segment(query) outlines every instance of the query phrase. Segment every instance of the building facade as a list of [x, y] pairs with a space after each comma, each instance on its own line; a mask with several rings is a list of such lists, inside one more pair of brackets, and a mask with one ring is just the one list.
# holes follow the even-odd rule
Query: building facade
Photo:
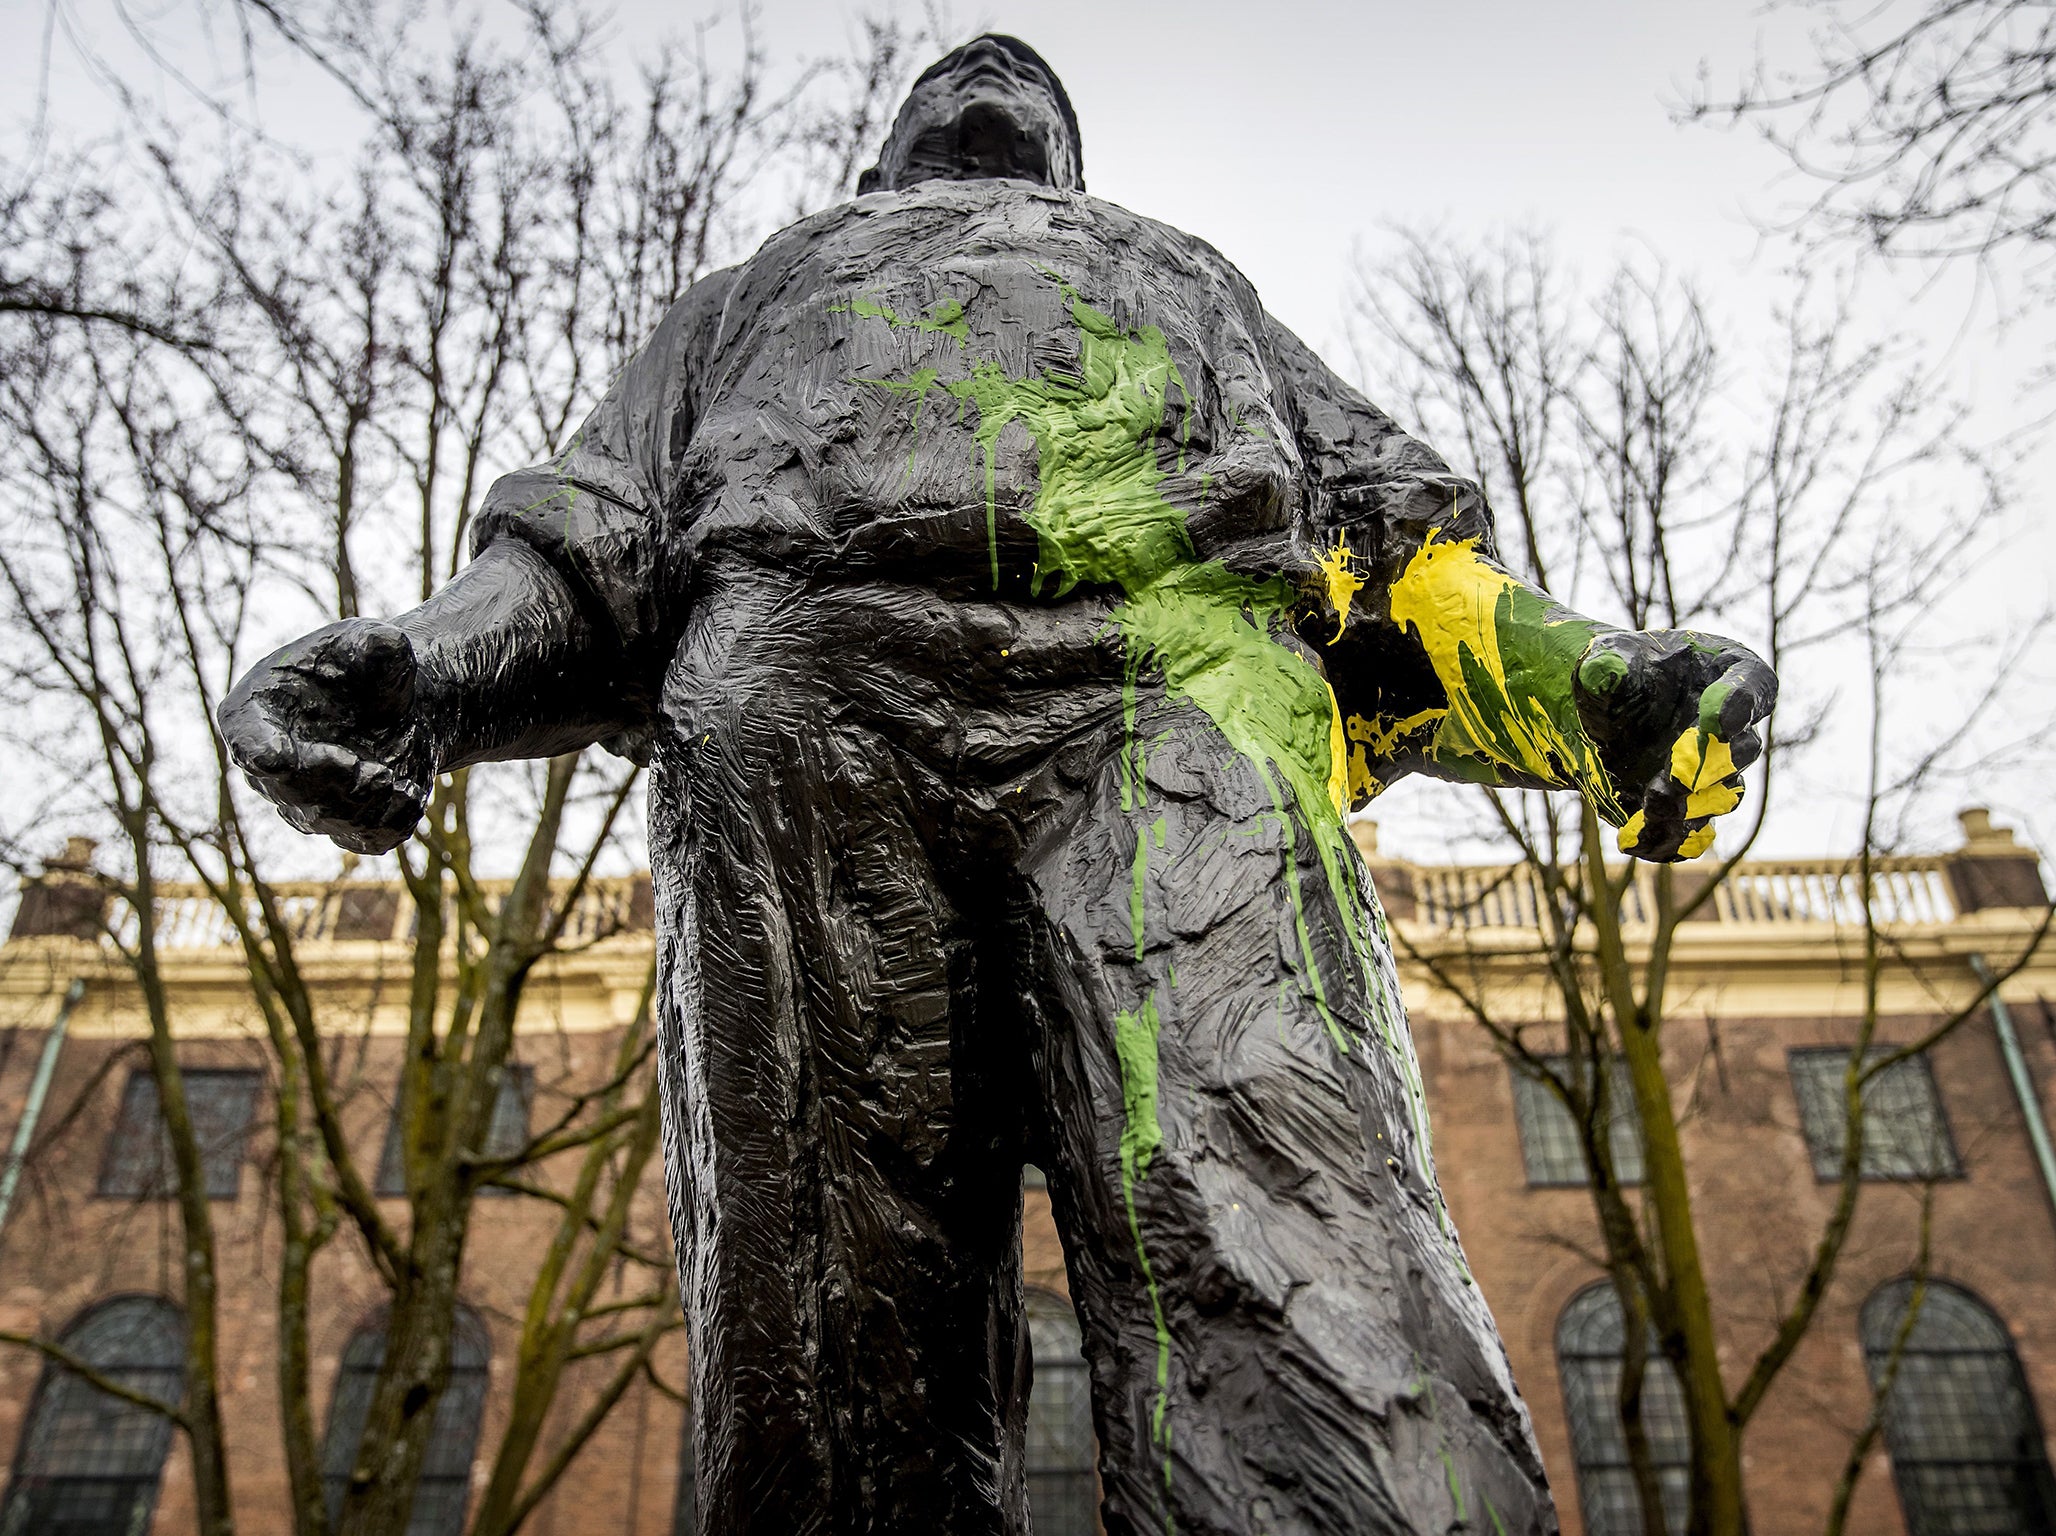
[[[1876, 1081], [1862, 1196], [1836, 1282], [1744, 1442], [1754, 1530], [1766, 1536], [1819, 1531], [1882, 1369], [1892, 1370], [1895, 1410], [1856, 1482], [1848, 1530], [1879, 1533], [2047, 1531], [2056, 1515], [2046, 1430], [2056, 1423], [2056, 1176], [2046, 1159], [2046, 1123], [2056, 1111], [2056, 954], [2044, 954], [2006, 979], [1999, 1002]], [[1518, 870], [1417, 866], [1378, 857], [1373, 827], [1356, 828], [1398, 939], [1442, 1185], [1532, 1412], [1568, 1532], [1640, 1531], [1614, 1403], [1625, 1331], [1596, 1257], [1598, 1231], [1576, 1138], [1560, 1105], [1509, 1062], [1438, 973], [1548, 1050], [1555, 1004], [1534, 965], [1534, 888]], [[0, 1335], [51, 1339], [140, 1391], [176, 1391], [181, 1336], [179, 1220], [165, 1193], [141, 1005], [125, 967], [93, 933], [103, 915], [58, 860], [53, 878], [25, 891], [0, 966], [0, 1201]], [[1744, 864], [1676, 940], [1664, 1043], [1727, 1369], [1745, 1372], [1798, 1284], [1833, 1203], [1841, 1068], [1864, 1012], [1862, 927], [1854, 872], [1830, 863]], [[166, 971], [217, 1232], [230, 1463], [240, 1527], [256, 1533], [291, 1528], [276, 1369], [278, 1259], [266, 1047], [236, 950], [198, 892], [165, 894]], [[189, 1469], [168, 1425], [93, 1390], [21, 1344], [0, 1342], [0, 1536], [49, 1531], [171, 1536], [194, 1528]], [[1913, 1043], [2021, 952], [2048, 908], [2036, 854], [1970, 812], [1961, 850], [1879, 865], [1873, 889], [1888, 941], [1877, 992], [1879, 1046]], [[481, 1198], [467, 1252], [455, 1361], [412, 1530], [455, 1536], [503, 1428], [530, 1261], [556, 1219], [546, 1201]], [[625, 922], [537, 976], [490, 1136], [511, 1142], [606, 1076], [649, 971], [647, 884], [622, 880], [595, 895]], [[350, 1136], [399, 1209], [389, 1137], [402, 1036], [395, 986], [409, 948], [393, 893], [364, 880], [296, 889], [308, 973], [352, 1003], [363, 1027], [333, 1043]], [[539, 1536], [668, 1536], [691, 1525], [683, 1334], [670, 1334], [523, 1529]], [[1028, 1169], [1022, 1241], [1036, 1376], [1029, 1477], [1041, 1536], [1093, 1530], [1089, 1399], [1048, 1199]], [[346, 1471], [381, 1348], [378, 1281], [352, 1243], [335, 1242], [317, 1265], [312, 1371], [328, 1469]], [[1652, 1457], [1669, 1496], [1682, 1495], [1682, 1416], [1660, 1369], [1644, 1387]], [[573, 1422], [600, 1389], [599, 1369], [573, 1371], [544, 1439]], [[633, 1219], [661, 1242], [664, 1197], [653, 1170]], [[1631, 1178], [1640, 1156], [1634, 1124], [1616, 1126], [1616, 1164]], [[1923, 1301], [1910, 1330], [1902, 1326], [1916, 1272]]]

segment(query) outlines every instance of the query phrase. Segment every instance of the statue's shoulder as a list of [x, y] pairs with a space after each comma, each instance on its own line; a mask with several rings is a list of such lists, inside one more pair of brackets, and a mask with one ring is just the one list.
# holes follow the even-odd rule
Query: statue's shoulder
[[907, 189], [869, 193], [819, 211], [775, 233], [742, 266], [744, 287], [772, 284], [787, 288], [797, 273], [816, 263], [842, 274], [882, 270], [911, 261], [932, 261], [953, 250], [1018, 257], [1062, 270], [1082, 255], [1090, 267], [1122, 262], [1157, 263], [1164, 261], [1225, 276], [1234, 286], [1247, 289], [1247, 281], [1220, 252], [1200, 238], [1089, 194], [1059, 192], [1024, 180], [929, 181]]
[[715, 350], [730, 358], [798, 348], [812, 354], [831, 344], [829, 318], [858, 301], [923, 313], [951, 281], [966, 280], [1016, 310], [1016, 325], [1045, 321], [1068, 334], [1072, 322], [1058, 295], [1067, 291], [1126, 317], [1211, 346], [1214, 338], [1264, 335], [1265, 318], [1252, 286], [1222, 254], [1197, 237], [1103, 199], [1017, 180], [924, 183], [909, 189], [867, 194], [808, 216], [776, 233], [729, 275], [723, 290]]

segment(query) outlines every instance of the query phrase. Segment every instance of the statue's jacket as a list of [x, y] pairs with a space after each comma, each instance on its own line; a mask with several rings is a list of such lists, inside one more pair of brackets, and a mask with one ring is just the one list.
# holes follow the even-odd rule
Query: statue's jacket
[[867, 673], [910, 743], [943, 752], [958, 772], [990, 755], [994, 771], [1106, 704], [1071, 684], [1121, 678], [1125, 662], [1160, 659], [1190, 637], [1139, 632], [1117, 615], [1146, 591], [1238, 608], [1305, 661], [1294, 681], [1320, 675], [1335, 692], [1296, 723], [1308, 769], [1340, 803], [1379, 788], [1339, 728], [1407, 712], [1423, 683], [1414, 648], [1398, 645], [1385, 607], [1392, 582], [1429, 537], [1464, 538], [1491, 554], [1490, 516], [1474, 487], [1340, 379], [1262, 308], [1250, 283], [1207, 243], [1098, 199], [1009, 180], [936, 181], [839, 205], [775, 235], [748, 261], [703, 279], [668, 313], [558, 460], [499, 480], [475, 522], [474, 550], [508, 537], [528, 543], [554, 567], [616, 645], [625, 712], [654, 717], [658, 733], [690, 738], [703, 683], [747, 652], [804, 672], [809, 654], [855, 689]]

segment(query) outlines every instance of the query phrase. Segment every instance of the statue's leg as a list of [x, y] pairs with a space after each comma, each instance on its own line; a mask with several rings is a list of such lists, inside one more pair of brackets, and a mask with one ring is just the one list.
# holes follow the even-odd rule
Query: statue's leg
[[1019, 1072], [999, 1073], [961, 1014], [976, 950], [936, 879], [908, 775], [880, 739], [766, 686], [731, 710], [706, 711], [689, 738], [660, 745], [652, 797], [662, 980], [659, 995], [667, 1173], [688, 1327], [697, 1452], [699, 1530], [703, 1535], [928, 1532], [1027, 1536], [1020, 1456]]
[[1195, 708], [1146, 699], [1131, 737], [1148, 759], [1139, 789], [1109, 753], [1078, 818], [1031, 849], [1026, 870], [1037, 897], [1036, 1064], [1048, 1110], [1052, 1192], [1092, 1365], [1108, 1531], [1114, 1536], [1470, 1532], [1531, 1536], [1557, 1528], [1531, 1431], [1491, 1319], [1447, 1226], [1418, 1130], [1417, 1068], [1396, 999], [1382, 927], [1354, 891], [1363, 869], [1334, 824], [1310, 825], [1281, 773], [1240, 756]]

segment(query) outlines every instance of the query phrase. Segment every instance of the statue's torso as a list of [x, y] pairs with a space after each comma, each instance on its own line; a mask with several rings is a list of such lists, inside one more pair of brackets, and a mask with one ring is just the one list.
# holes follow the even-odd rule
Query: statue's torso
[[785, 231], [733, 275], [693, 361], [690, 441], [672, 499], [692, 581], [692, 627], [672, 669], [666, 712], [687, 738], [733, 707], [760, 722], [779, 708], [865, 720], [961, 772], [973, 758], [1005, 772], [1088, 726], [1123, 730], [1124, 701], [1143, 671], [1215, 718], [1235, 746], [1274, 765], [1299, 798], [1326, 806], [1342, 796], [1341, 741], [1328, 684], [1292, 626], [1303, 600], [1291, 534], [1306, 488], [1263, 312], [1247, 282], [1205, 244], [1092, 199], [1051, 196], [1020, 183], [977, 182], [864, 199]]
[[[1092, 198], [1055, 196], [1022, 182], [938, 183], [857, 200], [784, 231], [735, 272], [694, 377], [693, 432], [681, 472], [682, 531], [698, 559], [806, 567], [822, 577], [890, 575], [951, 588], [1006, 590], [1035, 579], [1044, 599], [1072, 584], [1122, 586], [1123, 541], [1159, 565], [1181, 537], [1186, 558], [1221, 559], [1244, 571], [1281, 567], [1300, 466], [1266, 359], [1265, 317], [1247, 281], [1206, 244]], [[1058, 520], [1083, 561], [1068, 559], [1048, 535]]]

